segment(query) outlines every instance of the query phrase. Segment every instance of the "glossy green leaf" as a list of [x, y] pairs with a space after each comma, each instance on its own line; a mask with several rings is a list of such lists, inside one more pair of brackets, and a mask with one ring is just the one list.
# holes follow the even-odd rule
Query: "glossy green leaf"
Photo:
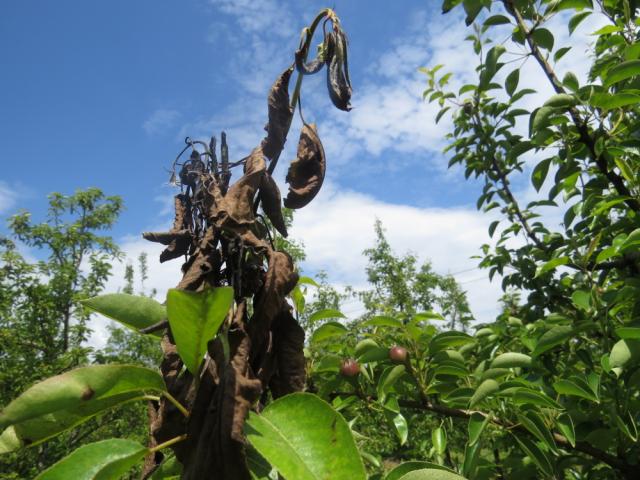
[[532, 354], [533, 357], [538, 356], [547, 351], [563, 343], [569, 339], [574, 332], [573, 327], [561, 325], [552, 328], [546, 332], [540, 337]]
[[433, 430], [431, 436], [432, 442], [435, 452], [439, 455], [443, 455], [446, 450], [447, 442], [446, 431], [442, 427], [438, 427]]
[[550, 164], [552, 159], [548, 158], [537, 163], [532, 172], [531, 181], [536, 191], [539, 191], [543, 184], [547, 176], [549, 169]]
[[583, 384], [573, 380], [562, 379], [555, 382], [553, 385], [554, 390], [560, 394], [581, 397], [598, 403], [599, 401], [598, 397], [593, 393], [586, 383]]
[[622, 339], [615, 343], [609, 356], [609, 363], [611, 368], [626, 368], [639, 362], [640, 362], [640, 340], [636, 339]]
[[507, 93], [510, 97], [513, 95], [517, 88], [519, 81], [519, 69], [514, 69], [507, 77], [505, 81], [505, 89]]
[[[151, 476], [149, 480], [168, 480], [176, 477], [179, 479], [183, 469], [182, 464], [178, 461], [176, 457], [172, 455], [164, 459], [160, 465]], [[247, 461], [251, 469], [251, 457], [250, 453], [252, 449], [247, 449]], [[269, 465], [269, 471], [271, 468]]]
[[538, 446], [538, 445], [527, 438], [515, 435], [514, 437], [524, 453], [534, 462], [539, 469], [547, 475], [551, 476], [553, 472], [553, 468], [550, 460], [546, 454]]
[[346, 316], [338, 310], [334, 309], [324, 309], [313, 313], [309, 318], [309, 324], [313, 324], [321, 320], [332, 318], [332, 319], [341, 318], [346, 318]]
[[364, 322], [363, 322], [362, 326], [373, 326], [382, 327], [401, 328], [404, 326], [401, 320], [388, 316], [376, 316]]
[[541, 266], [537, 268], [536, 272], [535, 277], [537, 277], [558, 267], [569, 263], [569, 258], [565, 256], [561, 257], [555, 258], [547, 262]]
[[608, 110], [619, 108], [640, 103], [640, 95], [633, 93], [621, 92], [613, 94], [605, 93], [594, 93], [590, 100], [592, 106]]
[[473, 412], [470, 417], [468, 424], [468, 435], [469, 433], [468, 444], [471, 446], [475, 445], [478, 441], [488, 422], [488, 417], [477, 412]]
[[[570, 51], [572, 47], [562, 47], [557, 50], [554, 54], [553, 58], [556, 63]], [[570, 89], [574, 91], [576, 90], [572, 89]], [[564, 79], [563, 82], [564, 84]]]
[[564, 108], [572, 106], [576, 104], [577, 100], [575, 96], [568, 94], [563, 93], [561, 94], [556, 94], [549, 98], [543, 105], [556, 108]]
[[586, 19], [592, 12], [590, 11], [584, 11], [586, 12], [582, 12], [578, 13], [571, 18], [568, 23], [568, 29], [570, 34], [572, 34], [580, 23]]
[[245, 425], [245, 433], [252, 446], [286, 479], [307, 480], [333, 479], [338, 480], [365, 480], [366, 476], [363, 464], [349, 426], [342, 416], [317, 396], [305, 393], [296, 393], [281, 398], [268, 405], [261, 414], [250, 413]]
[[[160, 322], [167, 318], [166, 308], [158, 302], [148, 297], [138, 296], [121, 293], [107, 294], [94, 297], [81, 301], [84, 306], [93, 311], [101, 314], [111, 319], [119, 322], [135, 331], [145, 328]], [[154, 332], [152, 335], [160, 337], [162, 332]]]
[[393, 387], [398, 380], [405, 374], [405, 365], [396, 365], [391, 367], [387, 367], [380, 376], [378, 383], [376, 387], [379, 401], [384, 402], [387, 394]]
[[148, 452], [147, 448], [134, 441], [123, 439], [110, 439], [84, 445], [37, 476], [35, 480], [118, 480], [134, 466], [139, 463]]
[[545, 445], [547, 449], [555, 452], [557, 449], [552, 435], [549, 429], [540, 415], [533, 410], [529, 410], [517, 415], [518, 419], [521, 424], [540, 441]]
[[620, 63], [608, 70], [604, 83], [605, 88], [614, 84], [640, 75], [640, 60], [631, 60]]
[[145, 392], [163, 392], [166, 388], [163, 380], [158, 372], [144, 367], [125, 365], [94, 365], [73, 370], [36, 384], [6, 406], [0, 413], [0, 429], [4, 430], [0, 438], [0, 454], [15, 450], [25, 445], [33, 445], [58, 434], [88, 419], [102, 411], [143, 396]]
[[306, 276], [300, 276], [298, 280], [297, 285], [310, 285], [317, 288], [320, 288], [320, 286], [313, 278]]
[[622, 339], [640, 339], [640, 327], [621, 327], [614, 330], [617, 336]]
[[624, 241], [619, 247], [620, 252], [625, 252], [630, 249], [635, 248], [636, 249], [640, 247], [640, 229], [635, 229], [630, 233]]
[[530, 123], [529, 136], [532, 137], [540, 130], [548, 126], [550, 117], [557, 111], [554, 107], [547, 107], [543, 106], [533, 111], [530, 117]]
[[547, 50], [552, 51], [554, 44], [554, 37], [552, 33], [548, 29], [542, 28], [536, 28], [531, 34], [533, 39], [538, 46]]
[[167, 296], [167, 312], [172, 334], [174, 338], [177, 350], [186, 367], [193, 375], [197, 375], [205, 354], [208, 342], [214, 338], [228, 313], [233, 301], [233, 287], [219, 287], [196, 292], [174, 289], [169, 290]]
[[474, 393], [470, 400], [469, 407], [472, 408], [486, 398], [499, 390], [499, 386], [498, 382], [492, 379], [486, 379], [480, 384]]
[[345, 326], [337, 322], [327, 322], [314, 331], [309, 342], [313, 343], [317, 343], [326, 340], [330, 338], [335, 338], [340, 337], [346, 334], [348, 330]]
[[590, 292], [583, 290], [576, 290], [571, 296], [572, 302], [579, 308], [585, 311], [589, 310], [591, 306], [591, 296]]
[[563, 410], [563, 407], [545, 393], [522, 387], [513, 392], [512, 397], [512, 401], [517, 405], [532, 405], [559, 410]]
[[365, 351], [361, 354], [357, 356], [358, 361], [361, 363], [377, 362], [384, 361], [389, 359], [389, 349], [384, 347], [375, 347], [369, 349]]
[[394, 429], [401, 445], [405, 444], [408, 438], [409, 425], [406, 419], [400, 411], [397, 399], [394, 396], [385, 401], [384, 408], [384, 412], [385, 416]]
[[408, 473], [400, 478], [400, 480], [466, 480], [465, 478], [455, 473], [446, 470], [431, 468], [426, 469], [415, 470]]
[[572, 446], [575, 447], [575, 432], [573, 422], [569, 414], [560, 415], [556, 421], [557, 426], [560, 431], [567, 439]]
[[508, 352], [499, 355], [492, 361], [491, 366], [493, 368], [506, 368], [525, 367], [529, 367], [531, 364], [531, 357], [525, 354], [517, 352]]
[[474, 338], [465, 333], [456, 331], [447, 331], [436, 335], [431, 339], [429, 347], [431, 352], [434, 353], [450, 347], [461, 346], [474, 341]]
[[497, 25], [510, 24], [511, 22], [509, 18], [503, 15], [495, 15], [488, 17], [483, 23], [483, 27], [493, 26]]
[[446, 467], [434, 463], [422, 461], [409, 461], [398, 465], [389, 472], [383, 480], [399, 480], [408, 473], [416, 470], [433, 469], [446, 471], [452, 473], [456, 473]]

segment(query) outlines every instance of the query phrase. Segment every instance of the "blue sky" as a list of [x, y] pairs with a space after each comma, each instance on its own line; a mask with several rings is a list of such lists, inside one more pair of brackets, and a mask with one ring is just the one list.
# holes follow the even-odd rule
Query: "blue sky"
[[[262, 137], [266, 115], [266, 95], [273, 80], [291, 61], [301, 30], [326, 3], [315, 2], [233, 0], [39, 1], [6, 0], [0, 4], [0, 128], [0, 213], [4, 218], [21, 207], [32, 211], [37, 220], [44, 213], [46, 194], [95, 186], [124, 198], [126, 210], [112, 233], [130, 258], [145, 250], [155, 259], [158, 248], [139, 239], [142, 231], [167, 227], [172, 216], [170, 207], [173, 191], [167, 184], [169, 167], [187, 135], [202, 139], [226, 129], [232, 158], [243, 158]], [[324, 74], [307, 78], [302, 88], [305, 120], [316, 122], [328, 156], [327, 182], [315, 201], [297, 214], [291, 234], [305, 243], [309, 260], [302, 267], [310, 274], [324, 268], [334, 284], [364, 286], [364, 261], [360, 252], [372, 244], [374, 218], [382, 219], [393, 247], [400, 253], [411, 249], [422, 259], [430, 258], [437, 272], [453, 273], [468, 291], [476, 318], [488, 322], [496, 312], [499, 282], [489, 283], [484, 272], [476, 269], [479, 246], [489, 240], [485, 230], [493, 219], [474, 210], [480, 184], [464, 180], [461, 170], [446, 170], [447, 160], [441, 153], [450, 121], [434, 124], [436, 109], [420, 100], [426, 82], [418, 67], [443, 63], [457, 86], [472, 80], [477, 59], [464, 39], [468, 32], [460, 15], [440, 15], [440, 1], [375, 1], [335, 1], [333, 5], [349, 36], [353, 112], [347, 113], [333, 109], [326, 92]], [[163, 292], [177, 282], [180, 263], [152, 264], [150, 284]], [[276, 176], [283, 190], [287, 162], [294, 157], [299, 124], [296, 118]], [[527, 173], [514, 185], [524, 198], [533, 199]], [[578, 71], [585, 62], [579, 54], [562, 61]], [[520, 77], [538, 87], [544, 83], [533, 71]], [[119, 265], [109, 288], [118, 289], [124, 266]], [[347, 313], [358, 313], [357, 303], [345, 305]]]

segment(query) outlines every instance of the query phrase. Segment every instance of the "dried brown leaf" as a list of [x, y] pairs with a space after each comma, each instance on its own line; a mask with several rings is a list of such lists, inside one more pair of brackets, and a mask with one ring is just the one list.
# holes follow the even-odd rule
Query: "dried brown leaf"
[[273, 85], [268, 96], [268, 123], [266, 127], [267, 135], [262, 142], [261, 146], [265, 155], [270, 159], [277, 157], [284, 147], [286, 138], [293, 114], [289, 101], [288, 87], [293, 68], [287, 68], [280, 76]]
[[261, 182], [259, 195], [264, 212], [274, 226], [282, 236], [286, 237], [288, 235], [282, 212], [282, 201], [280, 191], [274, 179], [267, 173], [265, 173]]
[[284, 201], [284, 206], [288, 208], [295, 209], [301, 208], [308, 204], [316, 195], [319, 191], [324, 180], [326, 165], [325, 153], [314, 124], [305, 124], [302, 129], [299, 140], [296, 159], [290, 165], [286, 178], [287, 183], [290, 185], [286, 199]]

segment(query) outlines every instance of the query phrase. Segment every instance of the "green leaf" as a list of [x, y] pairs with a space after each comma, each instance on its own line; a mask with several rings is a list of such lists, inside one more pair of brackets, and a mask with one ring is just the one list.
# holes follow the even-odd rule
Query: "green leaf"
[[[171, 478], [179, 478], [182, 473], [183, 468], [181, 463], [177, 460], [175, 456], [169, 456], [164, 459], [160, 465], [151, 476], [149, 480], [167, 480]], [[251, 453], [252, 449], [248, 449], [247, 454], [247, 460], [251, 468]], [[269, 471], [272, 469], [269, 465]]]
[[376, 326], [397, 328], [401, 328], [404, 326], [401, 320], [388, 316], [376, 316], [362, 323], [362, 327], [372, 326]]
[[325, 309], [314, 312], [309, 318], [309, 324], [313, 324], [321, 320], [332, 318], [346, 318], [346, 316], [338, 310], [334, 309]]
[[557, 62], [563, 57], [570, 51], [572, 47], [562, 47], [555, 52], [554, 57], [553, 57], [555, 62]]
[[468, 428], [469, 437], [468, 441], [468, 445], [472, 446], [476, 444], [480, 438], [481, 434], [488, 423], [488, 417], [477, 412], [471, 414], [469, 419]]
[[[80, 301], [86, 307], [111, 319], [119, 322], [135, 331], [145, 328], [167, 319], [166, 308], [158, 302], [148, 297], [138, 296], [121, 293], [101, 295]], [[151, 335], [162, 337], [161, 332], [155, 332]]]
[[219, 287], [196, 292], [174, 289], [169, 290], [167, 296], [167, 312], [172, 334], [174, 338], [177, 350], [187, 369], [194, 375], [198, 375], [199, 368], [207, 348], [208, 342], [214, 338], [228, 313], [233, 301], [233, 287]]
[[579, 308], [585, 311], [589, 310], [591, 305], [591, 296], [590, 292], [583, 290], [576, 290], [571, 296], [572, 302]]
[[564, 108], [572, 106], [576, 104], [577, 100], [575, 96], [570, 94], [566, 94], [558, 94], [554, 95], [547, 100], [544, 104], [544, 106], [552, 107], [557, 108]]
[[297, 285], [309, 285], [313, 286], [320, 289], [320, 285], [312, 278], [307, 276], [300, 276], [298, 280]]
[[636, 339], [621, 339], [612, 348], [609, 358], [609, 363], [611, 368], [625, 368], [637, 363], [640, 361], [640, 340]]
[[540, 47], [550, 51], [553, 49], [554, 41], [554, 37], [552, 33], [548, 29], [542, 28], [536, 28], [531, 34], [532, 37], [536, 44]]
[[546, 107], [544, 106], [537, 109], [531, 114], [530, 121], [530, 127], [529, 136], [531, 137], [535, 135], [539, 130], [548, 126], [550, 117], [556, 112], [555, 107]]
[[561, 0], [557, 2], [552, 2], [549, 7], [549, 10], [554, 10], [552, 11], [557, 12], [568, 9], [572, 9], [593, 8], [591, 0]]
[[619, 247], [619, 251], [623, 253], [631, 249], [640, 247], [640, 229], [633, 230]]
[[540, 415], [533, 410], [529, 410], [517, 415], [520, 423], [531, 433], [546, 446], [548, 450], [556, 452], [557, 450], [552, 434], [543, 420]]
[[539, 162], [535, 167], [532, 172], [531, 179], [533, 185], [537, 192], [539, 191], [543, 184], [546, 178], [552, 158], [548, 158]]
[[552, 476], [553, 470], [551, 462], [545, 453], [533, 442], [527, 438], [514, 435], [514, 437], [523, 451], [538, 467], [542, 471], [548, 476]]
[[563, 409], [563, 407], [547, 395], [542, 392], [523, 387], [516, 390], [512, 395], [512, 401], [517, 405], [534, 405], [552, 409], [561, 410]]
[[611, 246], [604, 249], [597, 255], [596, 259], [596, 263], [599, 263], [609, 259], [610, 258], [618, 254], [618, 247], [614, 246]]
[[564, 256], [562, 257], [555, 258], [538, 267], [534, 278], [536, 278], [543, 274], [556, 268], [559, 266], [566, 265], [569, 261], [569, 257]]
[[305, 393], [296, 393], [281, 398], [268, 405], [261, 414], [250, 413], [245, 425], [245, 433], [249, 442], [284, 478], [299, 480], [318, 480], [322, 479], [343, 480], [365, 480], [366, 476], [363, 464], [349, 426], [342, 416], [317, 396]]
[[640, 60], [629, 60], [621, 63], [609, 69], [605, 77], [604, 86], [608, 87], [614, 84], [640, 75]]
[[472, 408], [487, 397], [492, 394], [499, 390], [499, 386], [498, 382], [492, 379], [486, 379], [478, 386], [470, 400], [469, 407]]
[[385, 402], [386, 394], [392, 389], [395, 384], [405, 373], [405, 365], [396, 365], [391, 367], [387, 367], [380, 376], [376, 389], [377, 390], [378, 398], [380, 402]]
[[633, 93], [621, 92], [616, 94], [602, 93], [594, 93], [590, 100], [590, 104], [595, 107], [604, 109], [605, 110], [609, 110], [626, 106], [640, 104], [640, 95]]
[[580, 12], [575, 15], [569, 20], [568, 25], [569, 34], [572, 34], [580, 23], [588, 17], [592, 12], [590, 11], [586, 11], [584, 12]]
[[136, 442], [125, 439], [109, 439], [85, 445], [77, 449], [66, 457], [59, 461], [36, 477], [36, 480], [118, 480], [143, 458], [148, 453], [148, 449]]
[[314, 331], [309, 342], [313, 343], [317, 343], [325, 340], [331, 338], [340, 337], [344, 335], [348, 332], [347, 328], [343, 325], [337, 322], [327, 322]]
[[436, 453], [439, 455], [443, 455], [445, 453], [447, 444], [446, 431], [441, 427], [432, 430], [431, 439], [432, 437], [432, 443]]
[[566, 395], [575, 396], [583, 398], [599, 403], [599, 399], [591, 390], [586, 383], [584, 384], [578, 384], [577, 382], [565, 379], [557, 380], [553, 385], [554, 390], [562, 395]]
[[503, 15], [494, 15], [489, 17], [484, 21], [483, 25], [484, 27], [493, 26], [497, 25], [510, 24], [511, 22], [509, 18]]
[[460, 346], [474, 341], [474, 338], [465, 333], [456, 331], [447, 331], [436, 335], [432, 338], [430, 343], [429, 348], [432, 353], [435, 353], [439, 351], [451, 347]]
[[622, 31], [622, 27], [614, 25], [605, 25], [605, 26], [596, 31], [591, 34], [595, 36], [598, 35], [608, 35], [614, 33], [620, 32]]
[[531, 357], [525, 354], [520, 353], [516, 352], [509, 352], [498, 355], [491, 364], [491, 368], [504, 368], [525, 367], [529, 367], [531, 364]]
[[516, 90], [519, 82], [519, 69], [514, 69], [507, 77], [505, 83], [505, 87], [507, 94], [511, 97]]
[[0, 430], [4, 430], [0, 438], [0, 453], [10, 452], [23, 446], [37, 444], [91, 418], [95, 414], [125, 402], [141, 398], [146, 391], [161, 392], [167, 390], [163, 380], [158, 372], [144, 367], [125, 365], [95, 365], [80, 368], [52, 377], [34, 385], [6, 406], [0, 413]]
[[573, 91], [578, 91], [579, 87], [579, 83], [578, 79], [574, 73], [572, 72], [567, 72], [563, 78], [563, 84], [568, 88]]
[[565, 342], [574, 332], [573, 328], [570, 326], [564, 326], [560, 325], [552, 328], [543, 334], [537, 342], [534, 350], [531, 356], [535, 357]]
[[620, 327], [615, 330], [615, 334], [622, 339], [640, 339], [640, 327]]
[[406, 418], [401, 414], [397, 399], [394, 396], [385, 401], [384, 408], [384, 413], [387, 420], [393, 427], [399, 439], [400, 445], [404, 445], [408, 438], [408, 424]]
[[433, 469], [446, 471], [452, 473], [456, 473], [446, 467], [434, 463], [422, 461], [409, 461], [401, 464], [392, 469], [383, 480], [399, 480], [408, 473], [416, 470]]
[[441, 469], [429, 468], [427, 469], [415, 470], [408, 473], [400, 478], [400, 480], [466, 480], [465, 478], [455, 473], [447, 471]]
[[556, 421], [557, 427], [561, 432], [567, 439], [572, 446], [575, 447], [575, 432], [573, 422], [569, 414], [562, 414]]

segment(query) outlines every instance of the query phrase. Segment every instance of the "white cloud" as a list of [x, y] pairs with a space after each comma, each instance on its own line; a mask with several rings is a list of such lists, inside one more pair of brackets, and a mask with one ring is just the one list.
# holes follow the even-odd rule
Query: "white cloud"
[[156, 110], [144, 121], [142, 126], [146, 133], [150, 135], [161, 133], [176, 125], [177, 122], [181, 115], [178, 111], [170, 109], [161, 108]]
[[19, 193], [8, 185], [6, 182], [0, 181], [0, 213], [6, 213], [14, 207], [19, 196]]
[[452, 273], [467, 291], [472, 310], [479, 321], [491, 321], [498, 311], [497, 299], [501, 296], [500, 284], [496, 281], [489, 283], [486, 271], [476, 269], [478, 261], [469, 257], [479, 254], [479, 244], [489, 241], [487, 229], [493, 218], [470, 209], [462, 208], [419, 208], [382, 202], [369, 196], [350, 191], [338, 191], [331, 185], [326, 185], [317, 198], [307, 207], [296, 213], [291, 231], [291, 236], [304, 242], [307, 259], [303, 264], [304, 270], [312, 274], [321, 270], [328, 272], [330, 282], [340, 285], [350, 285], [361, 288], [366, 286], [366, 259], [362, 254], [363, 250], [372, 246], [375, 238], [373, 226], [376, 218], [380, 219], [386, 230], [387, 237], [393, 249], [399, 254], [409, 251], [414, 253], [422, 260], [431, 260], [434, 270], [443, 274]]

